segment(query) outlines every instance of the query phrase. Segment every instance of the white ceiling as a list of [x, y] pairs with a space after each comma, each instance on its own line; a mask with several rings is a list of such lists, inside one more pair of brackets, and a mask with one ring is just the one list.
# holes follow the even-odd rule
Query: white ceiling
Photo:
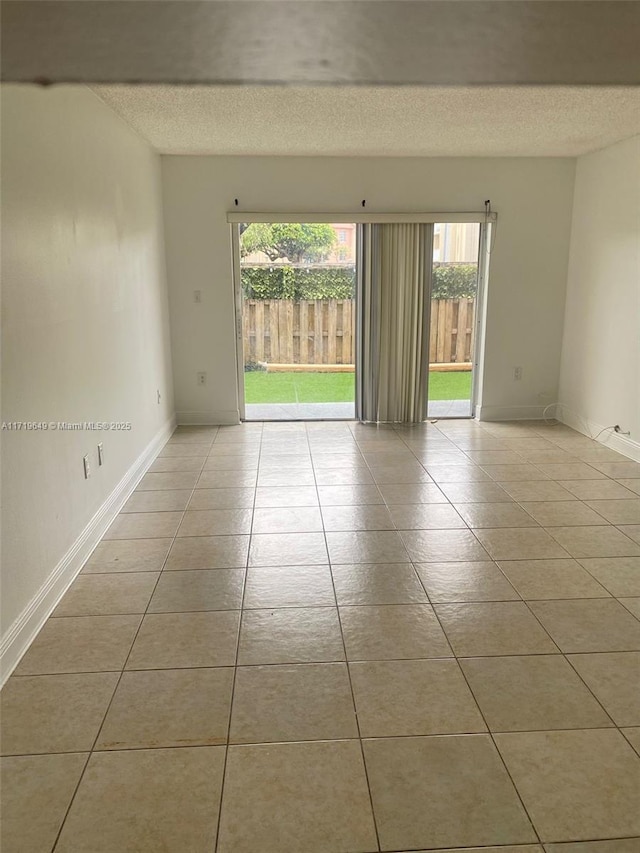
[[640, 133], [640, 87], [390, 87], [186, 86], [118, 85], [92, 87], [93, 91], [128, 122], [159, 152], [167, 154], [330, 156], [578, 156]]

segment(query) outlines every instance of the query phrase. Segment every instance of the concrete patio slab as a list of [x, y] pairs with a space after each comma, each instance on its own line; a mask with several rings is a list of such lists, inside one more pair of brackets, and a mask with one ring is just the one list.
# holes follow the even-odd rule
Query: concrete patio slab
[[[280, 420], [284, 421], [299, 420], [349, 420], [355, 418], [355, 406], [353, 402], [323, 403], [297, 403], [245, 404], [245, 421], [267, 421]], [[430, 401], [428, 408], [428, 418], [471, 418], [471, 404], [469, 400], [446, 400], [444, 401]]]

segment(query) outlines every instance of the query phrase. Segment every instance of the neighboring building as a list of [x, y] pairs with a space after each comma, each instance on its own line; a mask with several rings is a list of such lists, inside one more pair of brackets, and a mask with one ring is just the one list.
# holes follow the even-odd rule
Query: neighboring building
[[332, 227], [335, 231], [337, 240], [336, 247], [327, 260], [332, 263], [339, 262], [355, 263], [356, 257], [356, 241], [357, 229], [355, 223], [332, 223]]
[[433, 259], [438, 262], [458, 262], [477, 263], [479, 247], [479, 225], [475, 223], [438, 223], [434, 224]]

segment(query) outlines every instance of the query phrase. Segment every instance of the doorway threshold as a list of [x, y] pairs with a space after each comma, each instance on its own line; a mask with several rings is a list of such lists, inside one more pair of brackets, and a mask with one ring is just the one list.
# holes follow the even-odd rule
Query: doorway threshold
[[[355, 407], [351, 401], [341, 403], [282, 403], [246, 404], [244, 422], [261, 421], [329, 421], [333, 420], [342, 421], [355, 420]], [[470, 419], [472, 415], [471, 402], [466, 400], [429, 401], [427, 420], [438, 419]]]
[[245, 404], [245, 421], [270, 421], [351, 420], [355, 419], [355, 408], [352, 402], [345, 402], [341, 403], [283, 403]]
[[472, 418], [472, 405], [470, 399], [464, 400], [441, 400], [429, 401], [427, 419], [437, 418], [441, 419]]

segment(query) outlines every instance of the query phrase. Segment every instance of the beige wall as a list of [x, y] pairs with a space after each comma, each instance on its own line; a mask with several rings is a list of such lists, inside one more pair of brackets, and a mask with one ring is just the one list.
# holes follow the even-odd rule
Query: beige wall
[[[492, 257], [483, 381], [482, 414], [487, 417], [536, 417], [557, 395], [575, 160], [562, 158], [466, 159], [182, 157], [163, 156], [162, 164], [176, 408], [182, 422], [235, 422], [238, 417], [230, 233], [225, 214], [239, 198], [240, 210], [347, 213], [358, 209], [364, 197], [370, 211], [454, 211], [482, 209], [486, 198], [500, 217]], [[196, 385], [196, 371], [207, 371], [208, 385]], [[523, 367], [522, 381], [513, 380], [513, 367]], [[202, 290], [202, 304], [194, 303], [193, 290]]]
[[[32, 629], [80, 565], [68, 556], [86, 527], [173, 414], [173, 404], [162, 225], [159, 157], [87, 89], [5, 86], [2, 92], [2, 421], [130, 421], [133, 429], [121, 432], [55, 431], [2, 431], [2, 638], [6, 666], [11, 666]], [[84, 480], [82, 457], [89, 453], [93, 477]], [[105, 465], [97, 468], [97, 442], [104, 443]]]
[[[577, 428], [593, 434], [610, 425], [619, 424], [623, 430], [631, 432], [630, 441], [616, 439], [616, 448], [640, 460], [640, 136], [578, 159], [574, 201], [560, 388], [561, 418]], [[610, 440], [608, 432], [600, 438]]]

